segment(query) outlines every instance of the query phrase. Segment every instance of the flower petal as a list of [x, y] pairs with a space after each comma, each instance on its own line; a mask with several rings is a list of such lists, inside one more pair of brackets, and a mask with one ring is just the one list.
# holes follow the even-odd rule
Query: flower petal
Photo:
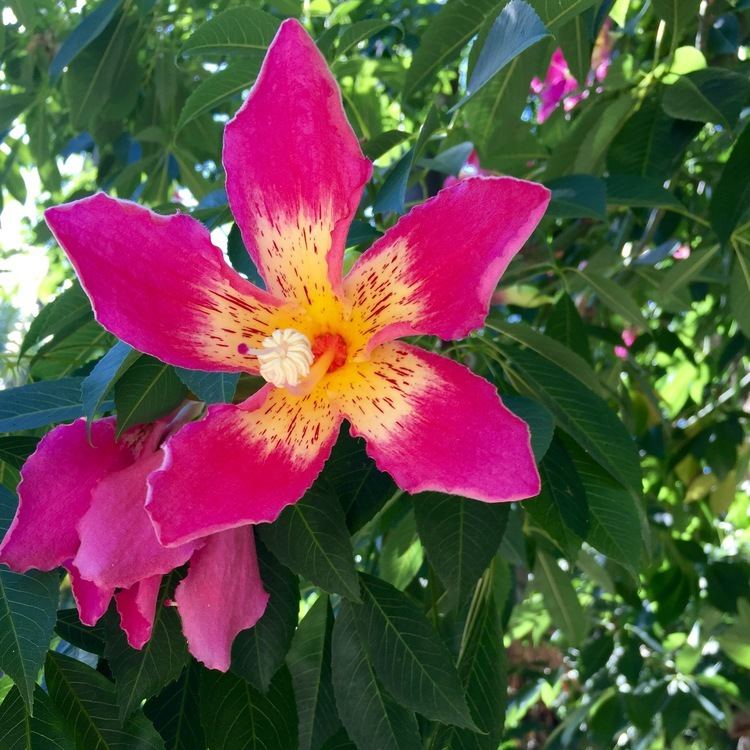
[[181, 617], [190, 652], [209, 668], [226, 672], [230, 665], [232, 643], [239, 632], [253, 626], [265, 611], [268, 599], [261, 582], [252, 528], [240, 527], [209, 536], [205, 544], [191, 559], [188, 575], [177, 587], [174, 597]]
[[345, 238], [371, 169], [344, 114], [339, 87], [311, 38], [296, 19], [284, 21], [269, 49], [259, 75], [245, 103], [225, 128], [223, 156], [228, 199], [245, 243], [271, 293], [310, 306], [340, 286]]
[[80, 620], [85, 625], [94, 626], [107, 610], [114, 593], [114, 588], [103, 588], [81, 577], [80, 573], [72, 562], [68, 562], [65, 566], [69, 574], [71, 585], [71, 589], [78, 611]]
[[161, 576], [157, 575], [143, 580], [131, 587], [115, 594], [116, 607], [120, 617], [121, 626], [126, 635], [128, 643], [132, 648], [140, 650], [151, 637], [156, 608], [161, 581]]
[[147, 508], [162, 543], [170, 546], [243, 524], [273, 521], [285, 506], [298, 500], [311, 485], [321, 470], [332, 449], [341, 419], [324, 394], [317, 390], [305, 397], [294, 397], [284, 390], [266, 386], [241, 405], [211, 405], [205, 418], [185, 426], [164, 444], [165, 460], [161, 468], [150, 475]]
[[549, 191], [542, 185], [507, 177], [475, 177], [459, 181], [412, 210], [361, 256], [344, 282], [345, 298], [353, 305], [352, 320], [369, 340], [369, 349], [384, 341], [410, 334], [433, 334], [445, 339], [460, 338], [483, 324], [489, 308], [490, 298], [499, 278], [512, 258], [524, 244], [543, 215], [549, 200]]
[[513, 501], [534, 496], [539, 493], [539, 477], [530, 447], [530, 433], [526, 424], [504, 407], [494, 387], [462, 365], [445, 358], [399, 342], [390, 342], [375, 349], [369, 361], [361, 365], [361, 380], [340, 396], [340, 404], [352, 427], [351, 434], [366, 438], [368, 452], [380, 469], [391, 474], [399, 487], [411, 493], [433, 489], [489, 502]]
[[69, 257], [92, 303], [97, 320], [108, 330], [137, 349], [171, 364], [187, 368], [225, 371], [249, 369], [244, 347], [255, 347], [276, 328], [284, 326], [285, 318], [276, 300], [241, 277], [226, 264], [220, 250], [211, 243], [208, 230], [188, 215], [161, 216], [132, 203], [98, 195], [46, 210], [45, 217], [54, 235]]
[[132, 466], [106, 476], [93, 490], [91, 506], [78, 525], [81, 542], [74, 563], [84, 577], [102, 587], [129, 588], [142, 579], [164, 574], [184, 564], [197, 546], [193, 543], [167, 549], [159, 543], [149, 516], [145, 509], [148, 475], [162, 465], [163, 453], [159, 450], [142, 456]]
[[92, 488], [109, 473], [121, 469], [133, 460], [128, 446], [114, 442], [115, 428], [113, 419], [99, 420], [91, 425], [91, 444], [87, 438], [85, 420], [81, 419], [71, 424], [58, 426], [42, 438], [35, 451], [27, 460], [21, 470], [21, 481], [18, 487], [19, 507], [0, 548], [0, 561], [21, 572], [31, 569], [51, 570], [74, 557], [80, 544], [76, 524], [90, 507]]

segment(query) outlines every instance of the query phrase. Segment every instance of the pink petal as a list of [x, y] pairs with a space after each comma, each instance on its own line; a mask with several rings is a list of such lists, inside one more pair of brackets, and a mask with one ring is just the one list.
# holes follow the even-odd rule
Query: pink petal
[[193, 543], [171, 548], [163, 547], [158, 540], [149, 516], [145, 509], [148, 475], [161, 466], [163, 455], [161, 450], [142, 455], [131, 467], [108, 475], [93, 490], [93, 503], [78, 525], [81, 542], [74, 563], [84, 577], [102, 587], [130, 588], [143, 578], [158, 577], [184, 564], [197, 546]]
[[114, 588], [101, 588], [94, 583], [81, 577], [80, 573], [72, 562], [68, 562], [65, 566], [69, 574], [72, 592], [78, 611], [80, 620], [85, 625], [94, 626], [107, 610], [114, 593]]
[[210, 407], [204, 419], [187, 425], [166, 442], [164, 466], [149, 477], [149, 494], [146, 506], [162, 543], [170, 546], [243, 524], [274, 521], [285, 506], [298, 500], [311, 485], [321, 470], [335, 442], [341, 417], [320, 389], [303, 398], [291, 396], [284, 390], [266, 386], [241, 405], [217, 405]]
[[399, 487], [411, 493], [433, 489], [489, 502], [504, 502], [532, 497], [539, 493], [540, 481], [531, 450], [528, 425], [505, 408], [493, 385], [458, 363], [400, 342], [391, 342], [374, 349], [370, 361], [361, 365], [362, 382], [351, 388], [348, 396], [342, 396], [342, 408], [351, 424], [351, 434], [366, 438], [368, 452], [380, 469], [391, 474]]
[[361, 329], [365, 337], [374, 336], [369, 346], [404, 335], [433, 334], [445, 339], [455, 339], [482, 325], [489, 309], [490, 298], [499, 278], [512, 258], [522, 247], [544, 214], [550, 195], [546, 188], [538, 184], [507, 177], [475, 177], [459, 181], [409, 212], [359, 259], [344, 282], [345, 295], [353, 305], [352, 319]]
[[18, 487], [19, 508], [0, 548], [0, 561], [21, 572], [31, 569], [52, 570], [75, 556], [79, 543], [76, 525], [90, 507], [92, 488], [110, 472], [121, 469], [132, 461], [130, 448], [114, 441], [114, 419], [100, 420], [92, 424], [90, 444], [87, 438], [85, 420], [81, 419], [73, 423], [56, 427], [42, 439], [21, 470], [21, 481]]
[[345, 238], [371, 169], [344, 114], [340, 91], [325, 61], [308, 34], [295, 19], [283, 22], [267, 53], [261, 72], [245, 103], [225, 128], [223, 160], [227, 175], [226, 187], [230, 205], [242, 232], [243, 239], [270, 290], [274, 294], [311, 306], [322, 294], [340, 286]]
[[191, 559], [188, 575], [176, 588], [175, 599], [182, 621], [190, 652], [209, 668], [226, 672], [230, 666], [232, 642], [239, 632], [253, 626], [265, 611], [269, 595], [264, 591], [260, 577], [252, 528], [243, 527], [211, 535], [204, 546]]
[[120, 616], [121, 626], [126, 635], [129, 645], [133, 648], [140, 650], [151, 637], [156, 608], [161, 581], [161, 576], [157, 575], [143, 580], [129, 588], [118, 592], [115, 596], [116, 607]]
[[92, 303], [97, 320], [108, 330], [137, 349], [177, 366], [196, 369], [224, 371], [251, 369], [242, 348], [255, 347], [277, 327], [279, 313], [277, 301], [242, 278], [227, 265], [220, 250], [212, 244], [207, 228], [187, 215], [160, 216], [132, 203], [98, 195], [46, 210], [45, 217], [56, 238], [69, 257]]

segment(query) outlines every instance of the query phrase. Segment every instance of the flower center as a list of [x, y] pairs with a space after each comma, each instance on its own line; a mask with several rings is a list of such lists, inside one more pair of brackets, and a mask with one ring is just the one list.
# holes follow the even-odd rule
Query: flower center
[[260, 374], [266, 381], [278, 387], [285, 388], [295, 395], [301, 396], [309, 394], [326, 373], [335, 371], [346, 363], [347, 355], [347, 346], [345, 340], [338, 334], [327, 333], [316, 336], [312, 344], [304, 334], [292, 328], [274, 330], [272, 335], [263, 340], [261, 349], [245, 349], [246, 353], [252, 354], [258, 357]]
[[295, 387], [305, 378], [309, 375], [311, 366], [314, 358], [309, 340], [303, 333], [291, 328], [275, 330], [271, 336], [265, 338], [262, 343], [262, 349], [249, 351], [257, 356], [259, 363], [260, 374], [266, 381], [278, 387]]

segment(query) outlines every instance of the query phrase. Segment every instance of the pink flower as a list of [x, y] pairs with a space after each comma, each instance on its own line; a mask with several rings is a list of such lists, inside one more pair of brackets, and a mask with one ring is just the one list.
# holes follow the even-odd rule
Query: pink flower
[[672, 258], [675, 260], [684, 260], [689, 258], [691, 253], [690, 246], [684, 243], [678, 246], [672, 253]]
[[571, 72], [561, 49], [557, 48], [553, 54], [544, 81], [535, 76], [531, 82], [531, 91], [539, 96], [540, 103], [537, 113], [537, 120], [540, 124], [546, 121], [561, 102], [566, 112], [570, 111], [589, 95], [589, 89], [596, 82], [604, 82], [611, 60], [613, 41], [610, 31], [612, 21], [608, 18], [603, 25], [597, 38], [592, 55], [591, 69], [587, 76], [585, 84], [588, 88], [579, 90], [579, 83]]
[[457, 176], [450, 175], [446, 177], [443, 183], [443, 187], [445, 188], [455, 184], [460, 180], [478, 176], [496, 176], [497, 173], [485, 169], [481, 167], [479, 156], [475, 149], [473, 149], [466, 161], [459, 171]]
[[621, 337], [625, 346], [615, 346], [614, 349], [615, 353], [618, 358], [624, 359], [628, 358], [629, 350], [637, 338], [637, 331], [631, 328], [627, 328], [622, 331]]
[[18, 511], [0, 547], [0, 560], [19, 572], [34, 568], [48, 571], [62, 565], [68, 570], [81, 622], [93, 626], [106, 611], [113, 597], [130, 646], [140, 650], [151, 636], [162, 576], [189, 562], [188, 575], [176, 586], [175, 599], [191, 653], [211, 668], [228, 670], [232, 642], [239, 631], [253, 626], [265, 610], [268, 597], [260, 581], [252, 528], [231, 529], [169, 549], [160, 545], [145, 507], [148, 475], [163, 463], [163, 441], [175, 426], [166, 420], [133, 428], [116, 441], [114, 418], [94, 421], [89, 442], [84, 419], [54, 429], [46, 435], [22, 468]]
[[223, 156], [228, 199], [246, 245], [267, 285], [264, 292], [231, 270], [201, 224], [186, 215], [159, 216], [133, 204], [98, 195], [48, 210], [47, 221], [76, 269], [101, 324], [132, 346], [174, 365], [200, 370], [260, 372], [268, 383], [242, 404], [211, 405], [205, 419], [186, 425], [164, 445], [164, 465], [150, 475], [147, 507], [162, 543], [173, 546], [238, 525], [273, 521], [285, 506], [298, 500], [321, 472], [345, 418], [354, 435], [365, 437], [370, 455], [405, 491], [441, 490], [495, 503], [536, 496], [540, 487], [526, 424], [504, 407], [494, 387], [458, 363], [395, 339], [417, 334], [456, 339], [483, 325], [498, 278], [544, 214], [550, 194], [543, 186], [513, 178], [479, 177], [463, 180], [411, 211], [362, 255], [345, 278], [341, 272], [346, 235], [372, 171], [344, 114], [340, 92], [321, 54], [296, 20], [282, 23], [248, 99], [225, 129]]

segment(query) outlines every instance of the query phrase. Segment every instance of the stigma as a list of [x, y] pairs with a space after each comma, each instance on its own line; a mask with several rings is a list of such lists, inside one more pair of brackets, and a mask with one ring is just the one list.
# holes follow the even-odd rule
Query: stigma
[[262, 348], [248, 351], [258, 357], [260, 375], [268, 382], [279, 388], [296, 388], [309, 374], [314, 358], [310, 341], [303, 333], [291, 328], [276, 330], [262, 341]]

